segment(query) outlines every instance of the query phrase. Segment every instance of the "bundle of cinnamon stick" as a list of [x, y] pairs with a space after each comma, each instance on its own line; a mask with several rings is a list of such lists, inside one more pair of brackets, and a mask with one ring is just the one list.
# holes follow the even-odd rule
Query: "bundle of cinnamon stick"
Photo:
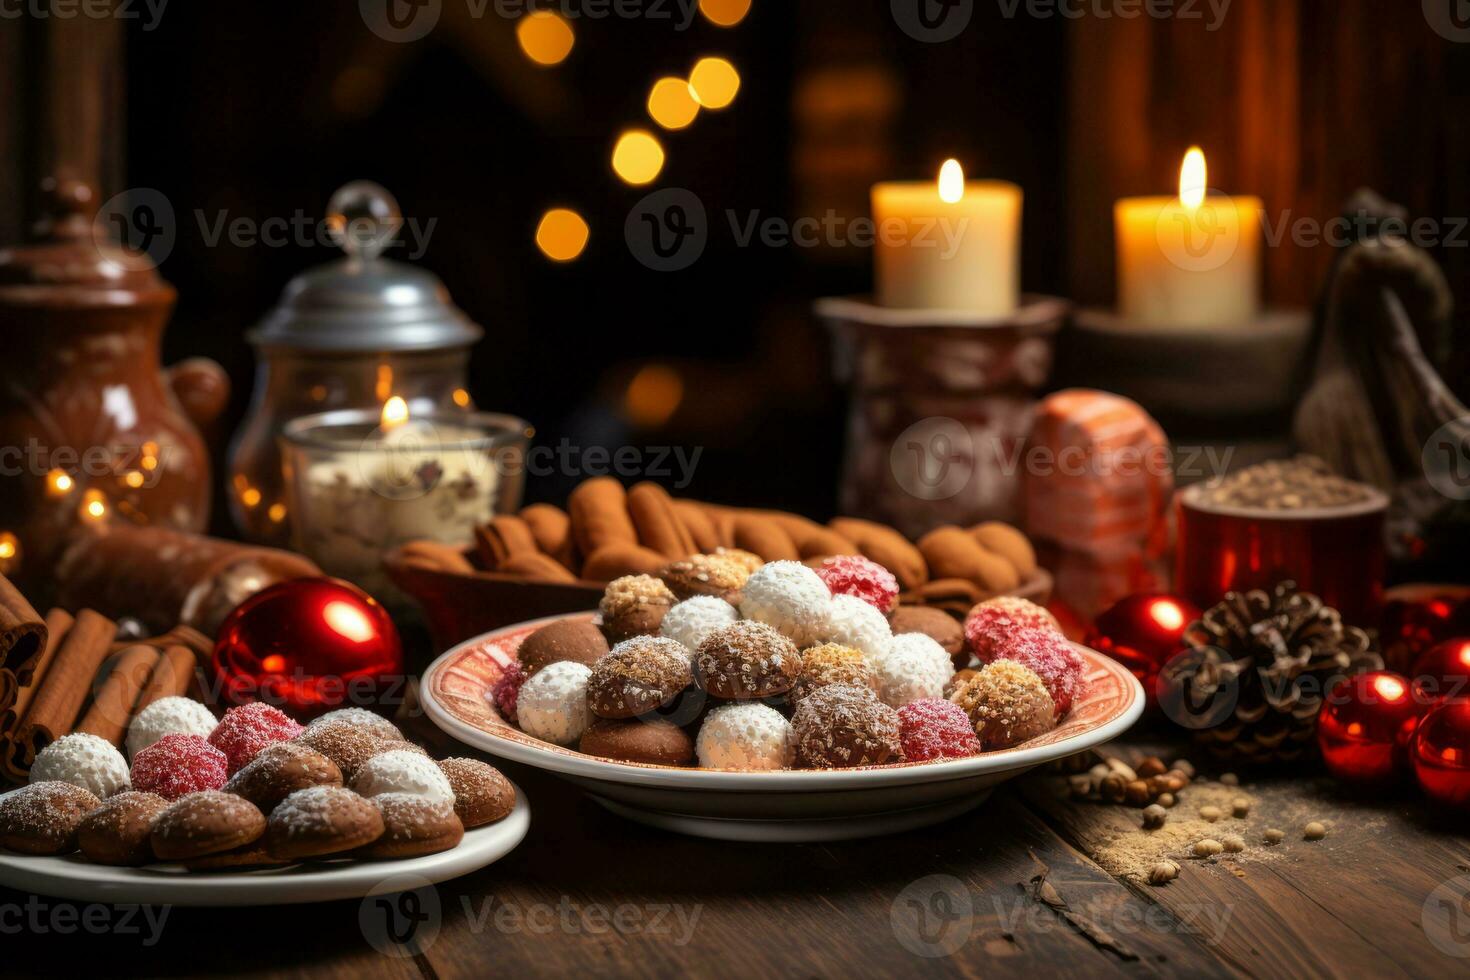
[[196, 682], [196, 665], [211, 652], [210, 640], [185, 626], [148, 641], [118, 644], [116, 622], [87, 608], [74, 615], [54, 608], [43, 619], [5, 577], [0, 578], [0, 669], [14, 681], [8, 701], [4, 684], [0, 684], [0, 773], [11, 780], [25, 782], [37, 753], [52, 741], [75, 731], [88, 732], [121, 746], [134, 714], [161, 697], [184, 695]]

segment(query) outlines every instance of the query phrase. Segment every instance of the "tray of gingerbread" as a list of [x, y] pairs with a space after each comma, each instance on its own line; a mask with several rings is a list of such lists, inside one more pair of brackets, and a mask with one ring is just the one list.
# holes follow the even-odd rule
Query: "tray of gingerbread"
[[814, 841], [866, 837], [929, 825], [981, 805], [995, 786], [1042, 764], [1071, 755], [1121, 734], [1143, 713], [1144, 694], [1137, 680], [1117, 662], [1065, 639], [1048, 611], [1022, 598], [998, 597], [977, 604], [962, 624], [929, 607], [901, 605], [898, 578], [867, 557], [833, 556], [814, 568], [795, 560], [765, 561], [741, 549], [694, 557], [654, 575], [625, 575], [607, 585], [597, 609], [504, 627], [460, 644], [436, 660], [423, 675], [423, 700], [430, 718], [450, 735], [494, 755], [556, 773], [581, 786], [602, 806], [639, 822], [696, 836], [747, 841]]

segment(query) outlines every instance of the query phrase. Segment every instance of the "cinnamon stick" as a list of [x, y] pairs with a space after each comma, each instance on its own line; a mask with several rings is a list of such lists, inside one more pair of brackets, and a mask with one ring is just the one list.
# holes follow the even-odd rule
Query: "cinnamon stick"
[[6, 749], [3, 765], [7, 774], [18, 781], [27, 778], [36, 753], [57, 738], [70, 732], [90, 692], [99, 667], [108, 654], [117, 629], [115, 622], [91, 610], [83, 610], [61, 644], [34, 697]]
[[161, 659], [158, 648], [141, 644], [128, 647], [115, 657], [111, 670], [99, 688], [91, 706], [75, 730], [92, 734], [120, 746], [133, 716], [135, 704]]
[[180, 645], [172, 645], [163, 650], [136, 702], [135, 712], [139, 712], [153, 703], [165, 697], [182, 696], [187, 692], [194, 678], [196, 659], [194, 652], [187, 647]]
[[47, 629], [39, 614], [9, 580], [0, 574], [0, 667], [9, 670], [21, 684], [27, 682], [46, 645]]
[[0, 768], [8, 754], [5, 743], [16, 734], [16, 729], [38, 691], [63, 641], [71, 629], [75, 619], [70, 614], [60, 609], [51, 609], [45, 619], [48, 633], [47, 643], [42, 655], [36, 663], [29, 683], [20, 686], [14, 703], [9, 710], [0, 711]]
[[8, 669], [0, 668], [0, 715], [2, 715], [13, 707], [17, 696], [18, 688], [18, 682], [14, 674]]

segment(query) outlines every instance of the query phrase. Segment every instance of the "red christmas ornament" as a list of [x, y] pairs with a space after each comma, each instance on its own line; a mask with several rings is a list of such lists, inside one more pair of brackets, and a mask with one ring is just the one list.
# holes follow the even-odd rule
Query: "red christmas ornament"
[[1470, 697], [1470, 637], [1458, 637], [1441, 643], [1422, 654], [1414, 663], [1412, 674], [1415, 695], [1422, 707], [1429, 707], [1442, 700]]
[[214, 653], [214, 665], [223, 696], [236, 705], [262, 700], [305, 718], [345, 705], [370, 706], [404, 673], [400, 636], [385, 609], [369, 595], [349, 583], [335, 579], [315, 578], [283, 582], [254, 595], [232, 611], [221, 627]]
[[1141, 682], [1151, 704], [1156, 702], [1155, 682], [1160, 668], [1181, 651], [1184, 645], [1183, 636], [1188, 627], [1202, 616], [1202, 610], [1186, 599], [1162, 593], [1140, 593], [1126, 597], [1098, 616], [1086, 639], [1086, 644], [1125, 665]]
[[1389, 671], [1373, 671], [1343, 679], [1329, 691], [1318, 718], [1317, 736], [1323, 759], [1333, 775], [1344, 781], [1365, 786], [1385, 785], [1406, 772], [1408, 746], [1414, 734], [1422, 708], [1415, 698], [1407, 678]]
[[1470, 602], [1465, 602], [1462, 592], [1448, 591], [1452, 587], [1411, 585], [1398, 587], [1389, 591], [1380, 624], [1380, 641], [1386, 665], [1391, 669], [1408, 671], [1424, 653], [1437, 644], [1458, 634], [1470, 633]]
[[1470, 810], [1470, 700], [1455, 700], [1442, 703], [1427, 714], [1419, 724], [1412, 745], [1412, 763], [1417, 780], [1426, 794], [1439, 803], [1457, 808]]

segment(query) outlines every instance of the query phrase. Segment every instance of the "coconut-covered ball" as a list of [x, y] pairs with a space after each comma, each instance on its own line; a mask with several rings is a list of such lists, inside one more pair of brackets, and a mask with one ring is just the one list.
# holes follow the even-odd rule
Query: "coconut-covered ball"
[[898, 709], [901, 742], [905, 761], [918, 762], [942, 758], [961, 758], [979, 754], [982, 750], [981, 744], [964, 709], [947, 699], [921, 698], [910, 702]]
[[696, 739], [696, 751], [700, 767], [716, 769], [753, 770], [776, 770], [790, 767], [794, 758], [790, 724], [777, 710], [756, 702], [740, 702], [717, 707], [705, 717]]
[[62, 737], [44, 747], [36, 756], [30, 772], [30, 781], [34, 783], [53, 781], [64, 782], [87, 790], [100, 799], [105, 799], [130, 787], [129, 765], [117, 748], [103, 738], [87, 733], [73, 733]]
[[820, 639], [824, 642], [840, 644], [860, 650], [866, 657], [875, 658], [883, 654], [892, 635], [891, 627], [886, 617], [874, 607], [863, 601], [852, 596], [834, 595], [829, 603], [827, 620], [822, 628]]
[[800, 766], [815, 768], [840, 768], [882, 764], [901, 760], [898, 714], [883, 703], [868, 688], [845, 684], [832, 684], [814, 690], [797, 706], [791, 721], [796, 747], [796, 760]]
[[518, 723], [523, 731], [540, 740], [569, 746], [577, 741], [588, 726], [590, 718], [587, 703], [587, 689], [592, 670], [585, 665], [573, 662], [562, 662], [548, 666], [529, 679], [520, 687], [516, 708]]
[[844, 556], [829, 557], [816, 570], [817, 574], [827, 585], [833, 595], [848, 595], [862, 600], [886, 615], [898, 605], [899, 584], [895, 576], [880, 564], [862, 556]]
[[411, 751], [394, 750], [381, 753], [372, 757], [358, 769], [351, 782], [351, 789], [360, 795], [369, 798], [385, 794], [407, 794], [453, 805], [454, 795], [448, 778], [434, 760]]
[[991, 662], [999, 656], [1011, 637], [1018, 631], [1024, 629], [1049, 629], [1060, 634], [1060, 627], [1054, 616], [1043, 607], [1026, 599], [1009, 596], [999, 596], [977, 604], [967, 616], [964, 627], [966, 641], [982, 664]]
[[696, 596], [677, 603], [665, 616], [660, 627], [660, 635], [675, 640], [694, 652], [707, 635], [715, 629], [738, 621], [740, 617], [738, 610], [724, 599], [712, 596]]
[[254, 702], [229, 709], [208, 738], [209, 743], [224, 752], [229, 762], [229, 771], [232, 775], [249, 762], [263, 749], [273, 743], [291, 740], [303, 732], [304, 728], [277, 708], [263, 702]]
[[961, 623], [944, 610], [932, 607], [909, 605], [896, 608], [890, 616], [891, 630], [896, 635], [919, 633], [927, 635], [940, 644], [951, 657], [956, 669], [962, 669], [971, 662], [971, 653], [966, 643]]
[[133, 719], [129, 726], [126, 743], [129, 756], [135, 758], [138, 753], [168, 734], [185, 734], [207, 738], [217, 726], [217, 720], [207, 707], [197, 701], [182, 696], [171, 696], [157, 700], [141, 710]]
[[492, 685], [491, 696], [502, 717], [513, 723], [517, 722], [518, 701], [520, 690], [527, 678], [524, 668], [516, 660], [506, 666], [500, 678]]
[[849, 684], [865, 687], [877, 694], [878, 682], [876, 674], [861, 651], [838, 644], [822, 644], [802, 652], [802, 669], [787, 696], [790, 704], [796, 705], [816, 688], [833, 684]]
[[954, 673], [954, 668], [950, 657], [938, 643], [927, 635], [916, 633], [890, 637], [881, 656], [871, 659], [878, 681], [878, 694], [885, 704], [897, 708], [921, 698], [942, 698], [944, 690]]
[[141, 792], [149, 792], [174, 801], [190, 793], [221, 789], [228, 778], [226, 754], [198, 735], [168, 734], [138, 753], [133, 760], [130, 778], [132, 789]]
[[380, 738], [393, 741], [400, 741], [404, 739], [402, 731], [390, 721], [381, 715], [361, 707], [347, 707], [328, 712], [314, 719], [307, 726], [308, 730], [339, 722], [343, 722], [368, 731]]
[[621, 577], [609, 583], [599, 604], [602, 620], [602, 630], [610, 643], [617, 643], [635, 636], [657, 634], [663, 617], [678, 600], [661, 579], [648, 575], [631, 575]]
[[830, 608], [833, 598], [827, 586], [813, 569], [797, 561], [774, 561], [763, 566], [751, 574], [742, 591], [740, 610], [745, 617], [772, 626], [802, 647], [822, 641], [822, 634], [830, 618]]
[[1051, 730], [1055, 724], [1054, 704], [1041, 678], [1033, 671], [1013, 661], [999, 660], [986, 666], [971, 680], [954, 693], [953, 701], [967, 713], [976, 734], [986, 750], [1002, 749], [1016, 745]]
[[1041, 678], [1053, 700], [1057, 719], [1063, 717], [1086, 688], [1086, 661], [1061, 634], [1047, 629], [1021, 629], [1012, 635], [999, 653], [997, 661], [1008, 660], [1022, 664], [1034, 672]]

